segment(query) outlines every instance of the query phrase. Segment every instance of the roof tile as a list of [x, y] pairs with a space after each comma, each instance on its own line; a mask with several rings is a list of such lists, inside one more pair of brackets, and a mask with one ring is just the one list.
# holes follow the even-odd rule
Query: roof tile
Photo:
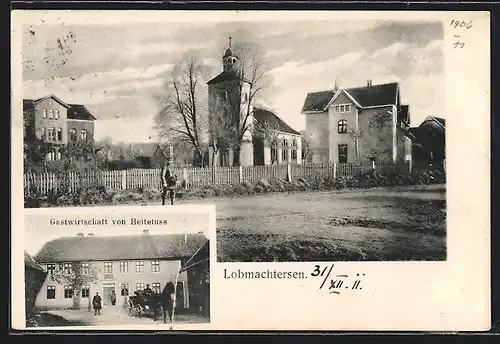
[[173, 234], [155, 235], [141, 234], [143, 235], [123, 236], [112, 236], [106, 237], [102, 236], [64, 237], [47, 242], [36, 256], [37, 261], [42, 262], [97, 261], [107, 260], [144, 259], [167, 259], [191, 257], [208, 239], [204, 234]]

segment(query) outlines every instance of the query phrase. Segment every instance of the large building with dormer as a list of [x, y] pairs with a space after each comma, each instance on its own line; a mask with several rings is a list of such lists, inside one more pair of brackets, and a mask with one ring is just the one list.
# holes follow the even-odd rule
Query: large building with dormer
[[87, 308], [96, 291], [102, 296], [104, 307], [111, 305], [110, 295], [113, 291], [117, 296], [117, 305], [123, 306], [129, 295], [134, 295], [134, 291], [144, 290], [148, 283], [154, 292], [161, 293], [167, 282], [177, 283], [177, 308], [206, 308], [209, 300], [209, 240], [204, 234], [168, 234], [154, 235], [145, 230], [143, 234], [122, 236], [97, 236], [80, 233], [76, 236], [59, 238], [46, 243], [34, 258], [47, 275], [35, 301], [35, 308], [40, 309], [75, 308]]
[[370, 79], [365, 86], [350, 88], [335, 87], [331, 90], [308, 93], [301, 110], [306, 120], [306, 132], [311, 140], [309, 148], [308, 162], [317, 163], [335, 162], [341, 163], [365, 162], [370, 160], [400, 162], [411, 161], [412, 140], [409, 132], [410, 120], [409, 106], [401, 103], [401, 91], [399, 83], [373, 84]]
[[84, 105], [78, 104], [69, 104], [54, 95], [49, 95], [35, 100], [29, 99], [23, 99], [24, 125], [24, 135], [29, 138], [34, 136], [47, 142], [52, 144], [53, 150], [47, 154], [47, 160], [52, 161], [61, 159], [60, 147], [67, 144], [72, 141], [85, 140], [93, 140], [94, 134], [94, 126], [96, 118]]

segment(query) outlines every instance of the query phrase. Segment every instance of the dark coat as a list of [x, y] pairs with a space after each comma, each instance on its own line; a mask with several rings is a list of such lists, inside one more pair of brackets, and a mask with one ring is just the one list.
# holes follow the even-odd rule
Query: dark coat
[[170, 166], [166, 165], [165, 164], [162, 168], [161, 173], [161, 178], [162, 186], [165, 187], [171, 188], [175, 186], [176, 182], [176, 178]]
[[97, 309], [101, 309], [102, 305], [101, 303], [102, 301], [101, 297], [99, 295], [95, 295], [92, 300], [93, 308], [97, 310]]

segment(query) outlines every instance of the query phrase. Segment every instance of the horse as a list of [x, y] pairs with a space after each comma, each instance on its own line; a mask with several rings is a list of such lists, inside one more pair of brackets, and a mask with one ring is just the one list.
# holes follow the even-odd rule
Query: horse
[[161, 293], [157, 295], [158, 304], [161, 305], [162, 312], [164, 324], [167, 322], [167, 313], [170, 323], [172, 322], [174, 305], [173, 295], [175, 292], [175, 287], [172, 282], [168, 282]]

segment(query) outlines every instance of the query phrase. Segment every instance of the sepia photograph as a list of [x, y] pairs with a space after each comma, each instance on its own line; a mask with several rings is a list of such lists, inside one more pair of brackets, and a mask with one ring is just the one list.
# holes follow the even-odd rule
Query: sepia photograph
[[166, 325], [171, 329], [178, 325], [210, 323], [210, 261], [208, 232], [209, 216], [204, 213], [166, 213], [162, 211], [140, 213], [141, 207], [129, 210], [129, 215], [117, 215], [109, 212], [73, 213], [69, 207], [62, 213], [30, 213], [25, 216], [25, 248], [24, 252], [26, 328], [55, 327], [117, 326]]
[[[72, 11], [18, 11], [12, 15], [12, 191], [11, 272], [12, 327], [24, 331], [91, 330], [163, 331], [218, 330], [241, 331], [468, 331], [490, 326], [489, 248], [490, 18], [488, 12], [350, 11]], [[331, 309], [345, 309], [343, 316], [331, 317]]]
[[26, 208], [69, 206], [139, 204], [188, 204], [201, 201], [217, 204], [218, 262], [352, 261], [446, 261], [446, 190], [443, 28], [442, 21], [364, 20], [229, 22], [198, 22], [96, 25], [24, 25], [23, 30], [24, 203]]

